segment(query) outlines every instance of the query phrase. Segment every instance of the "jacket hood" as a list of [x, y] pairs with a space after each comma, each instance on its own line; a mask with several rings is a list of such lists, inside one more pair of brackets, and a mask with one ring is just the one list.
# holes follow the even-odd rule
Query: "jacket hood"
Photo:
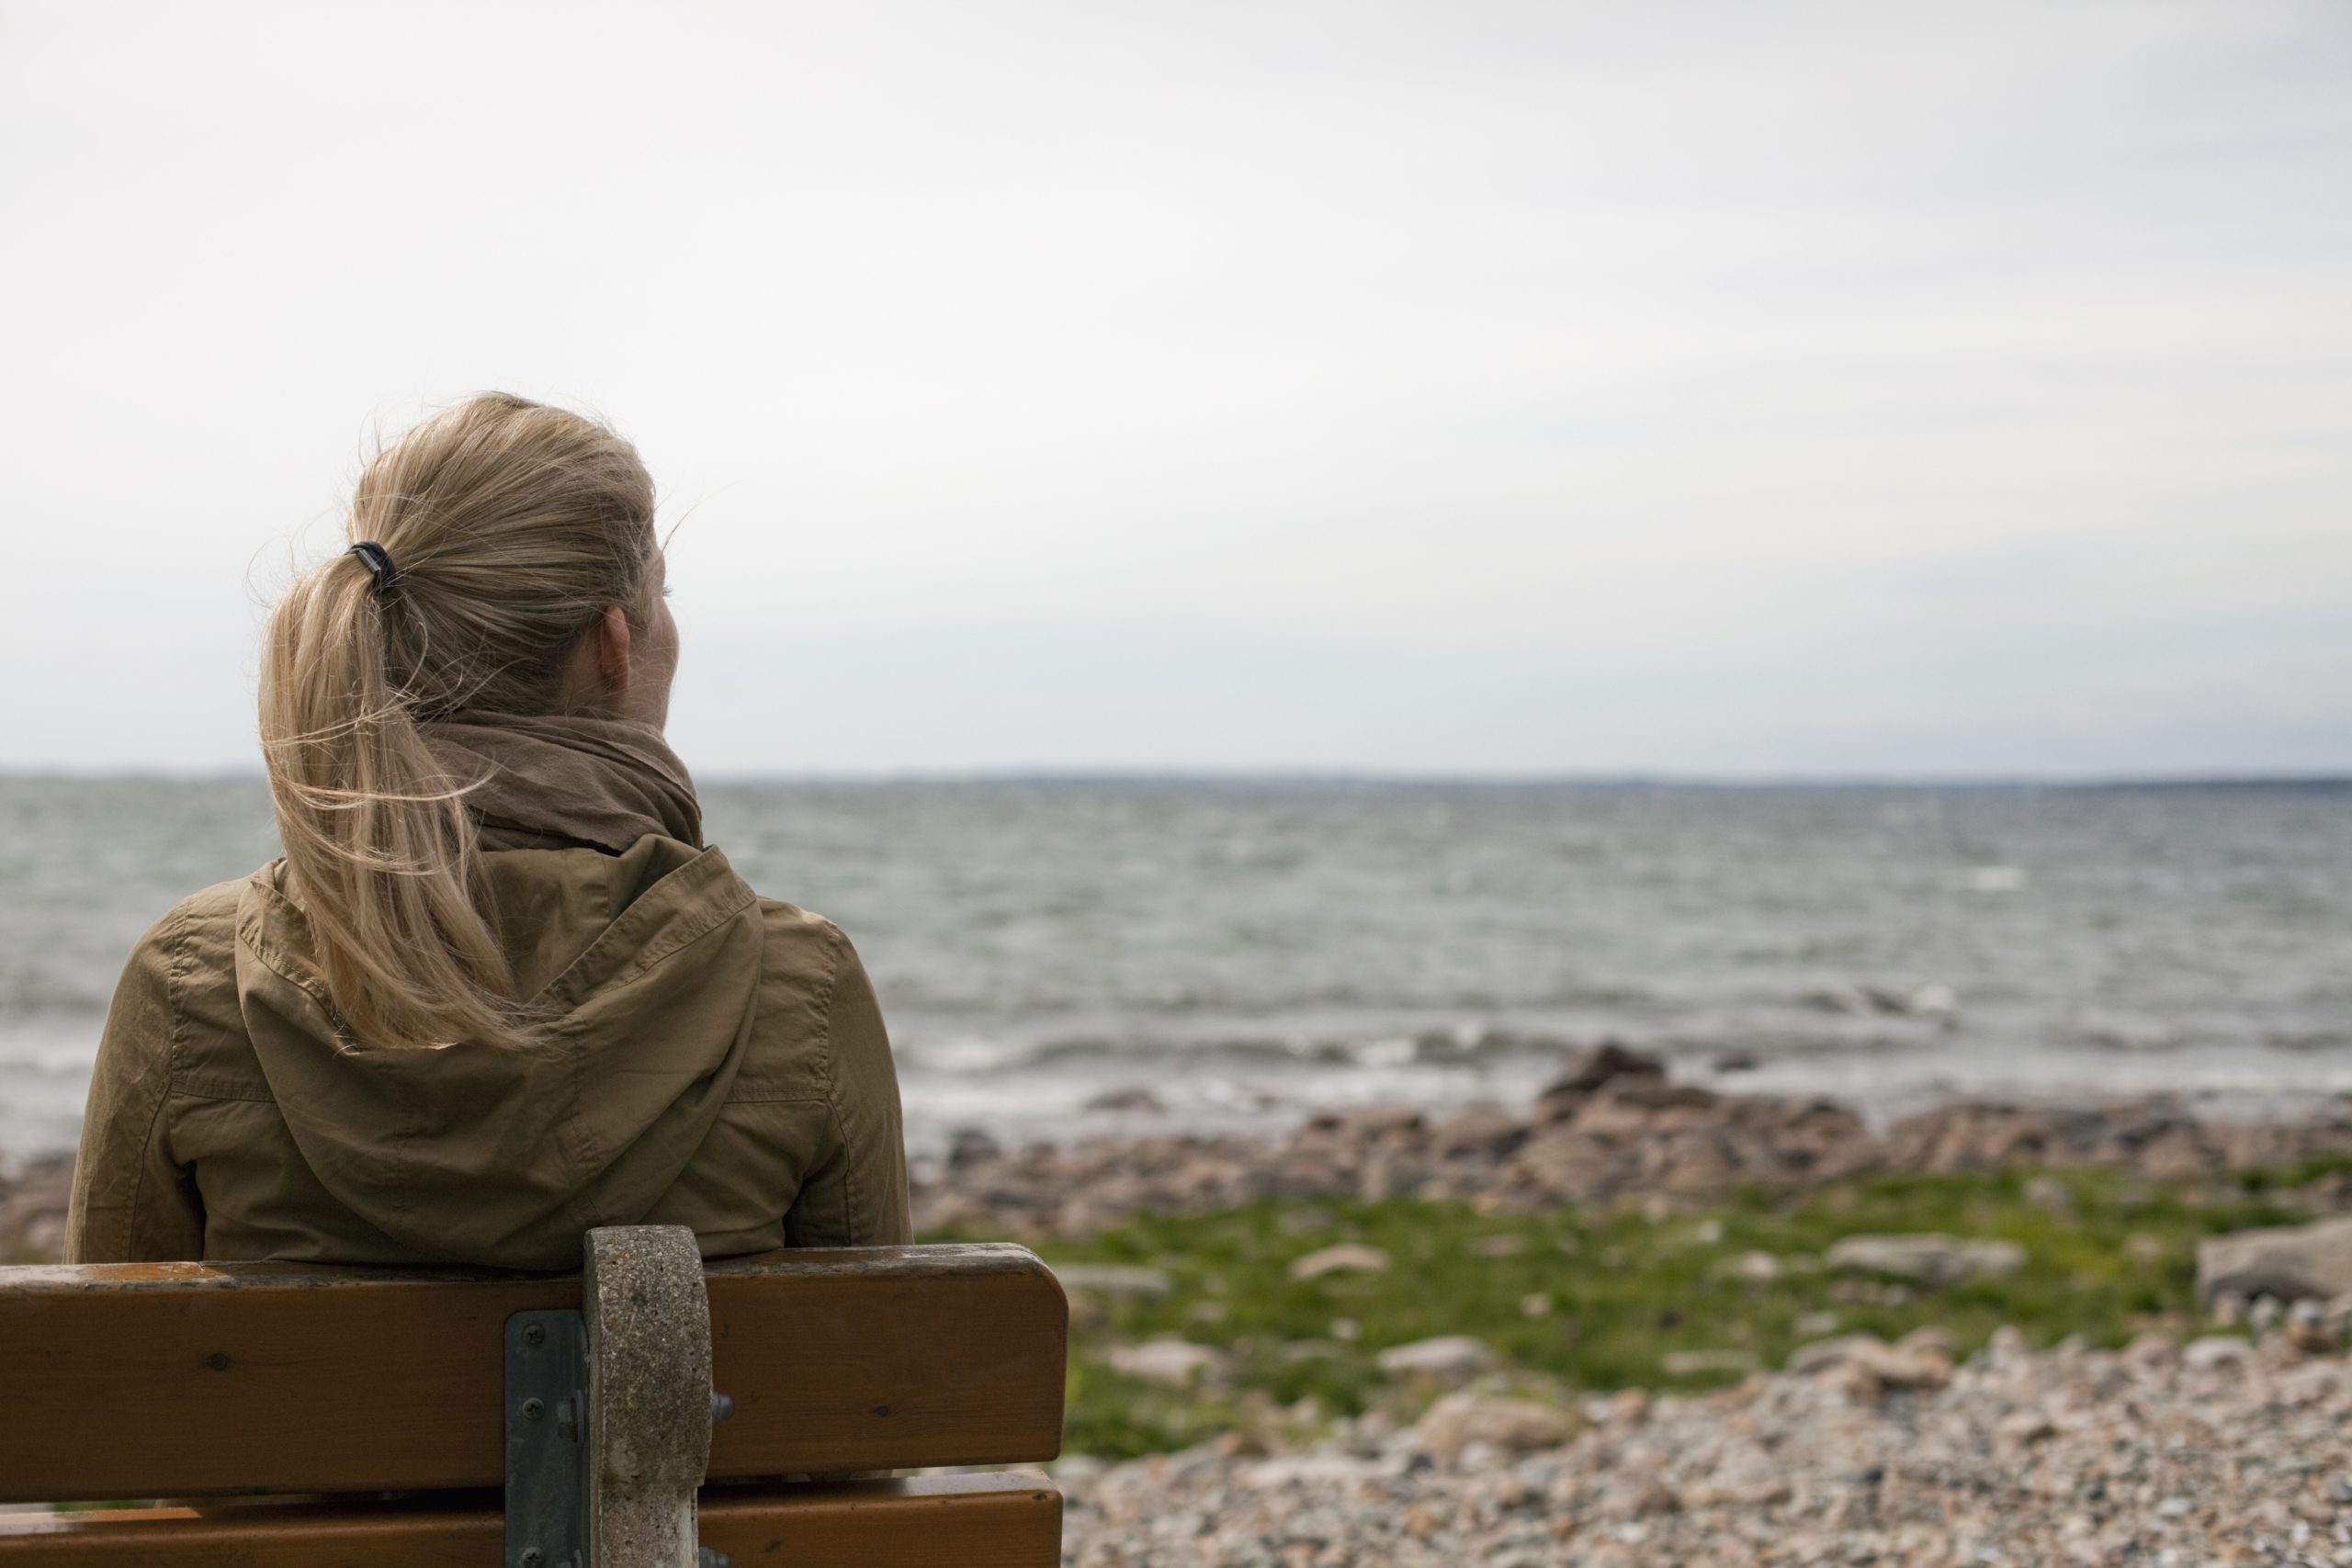
[[577, 1269], [582, 1234], [594, 1225], [635, 1223], [670, 1189], [713, 1125], [752, 1041], [765, 945], [759, 901], [719, 852], [649, 834], [616, 856], [587, 848], [508, 850], [483, 857], [497, 927], [524, 994], [548, 1021], [520, 1048], [459, 1043], [429, 1050], [370, 1048], [342, 1032], [316, 964], [306, 918], [286, 893], [282, 863], [258, 871], [240, 893], [236, 979], [243, 1022], [291, 1136], [317, 1179], [337, 1200], [424, 1260]]

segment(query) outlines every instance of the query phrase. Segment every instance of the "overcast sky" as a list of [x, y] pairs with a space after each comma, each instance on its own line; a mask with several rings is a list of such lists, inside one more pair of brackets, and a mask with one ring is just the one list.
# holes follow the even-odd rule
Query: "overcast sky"
[[1425, 773], [2106, 774], [2352, 771], [2352, 6], [2324, 3], [1420, 4], [123, 5], [0, 1], [0, 504], [7, 509], [5, 768], [249, 768], [255, 632], [288, 572], [336, 546], [339, 505], [366, 448], [434, 404], [492, 386], [600, 411], [639, 444], [662, 490], [684, 651], [672, 737], [699, 773], [1332, 768]]

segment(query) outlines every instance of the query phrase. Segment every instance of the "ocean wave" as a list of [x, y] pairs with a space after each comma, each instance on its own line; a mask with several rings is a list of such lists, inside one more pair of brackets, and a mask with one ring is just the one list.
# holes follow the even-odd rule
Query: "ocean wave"
[[1383, 1067], [1413, 1065], [1472, 1065], [1512, 1058], [1552, 1060], [1588, 1040], [1565, 1035], [1476, 1026], [1402, 1032], [1372, 1032], [1357, 1036], [1262, 1033], [1198, 1036], [1157, 1036], [1144, 1033], [1077, 1035], [1026, 1042], [962, 1037], [942, 1040], [903, 1038], [896, 1047], [902, 1061], [921, 1070], [949, 1076], [995, 1074], [1059, 1066], [1135, 1069], [1174, 1062], [1193, 1067]]

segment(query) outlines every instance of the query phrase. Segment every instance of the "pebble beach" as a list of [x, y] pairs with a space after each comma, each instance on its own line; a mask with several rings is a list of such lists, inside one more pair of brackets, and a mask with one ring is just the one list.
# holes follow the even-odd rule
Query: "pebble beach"
[[2011, 1332], [1957, 1366], [1933, 1343], [1869, 1349], [1691, 1398], [1624, 1392], [1568, 1412], [1464, 1393], [1441, 1402], [1415, 1427], [1351, 1424], [1301, 1452], [1262, 1453], [1228, 1442], [1102, 1469], [1080, 1461], [1061, 1467], [1069, 1504], [1065, 1562], [1076, 1568], [1302, 1568], [1366, 1563], [1408, 1568], [1781, 1564], [1917, 1565], [2352, 1563], [2352, 1367], [2336, 1352], [2307, 1353], [2282, 1332], [2262, 1341], [2148, 1335], [2116, 1351], [2066, 1345], [2032, 1352]]

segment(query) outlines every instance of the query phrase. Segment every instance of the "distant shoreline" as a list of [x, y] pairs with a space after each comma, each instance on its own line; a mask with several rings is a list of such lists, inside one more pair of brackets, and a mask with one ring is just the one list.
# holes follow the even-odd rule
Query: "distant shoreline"
[[[1674, 773], [1461, 773], [1273, 768], [1201, 770], [1008, 768], [972, 770], [888, 770], [791, 773], [696, 772], [698, 783], [707, 789], [951, 786], [1283, 788], [1445, 789], [1612, 794], [1676, 792], [1740, 794], [1805, 793], [2233, 792], [2324, 793], [2352, 791], [2352, 773], [2105, 773], [1899, 775], [1827, 773], [1729, 776]], [[180, 771], [158, 767], [85, 769], [58, 765], [0, 765], [0, 783], [264, 783], [259, 766]]]

